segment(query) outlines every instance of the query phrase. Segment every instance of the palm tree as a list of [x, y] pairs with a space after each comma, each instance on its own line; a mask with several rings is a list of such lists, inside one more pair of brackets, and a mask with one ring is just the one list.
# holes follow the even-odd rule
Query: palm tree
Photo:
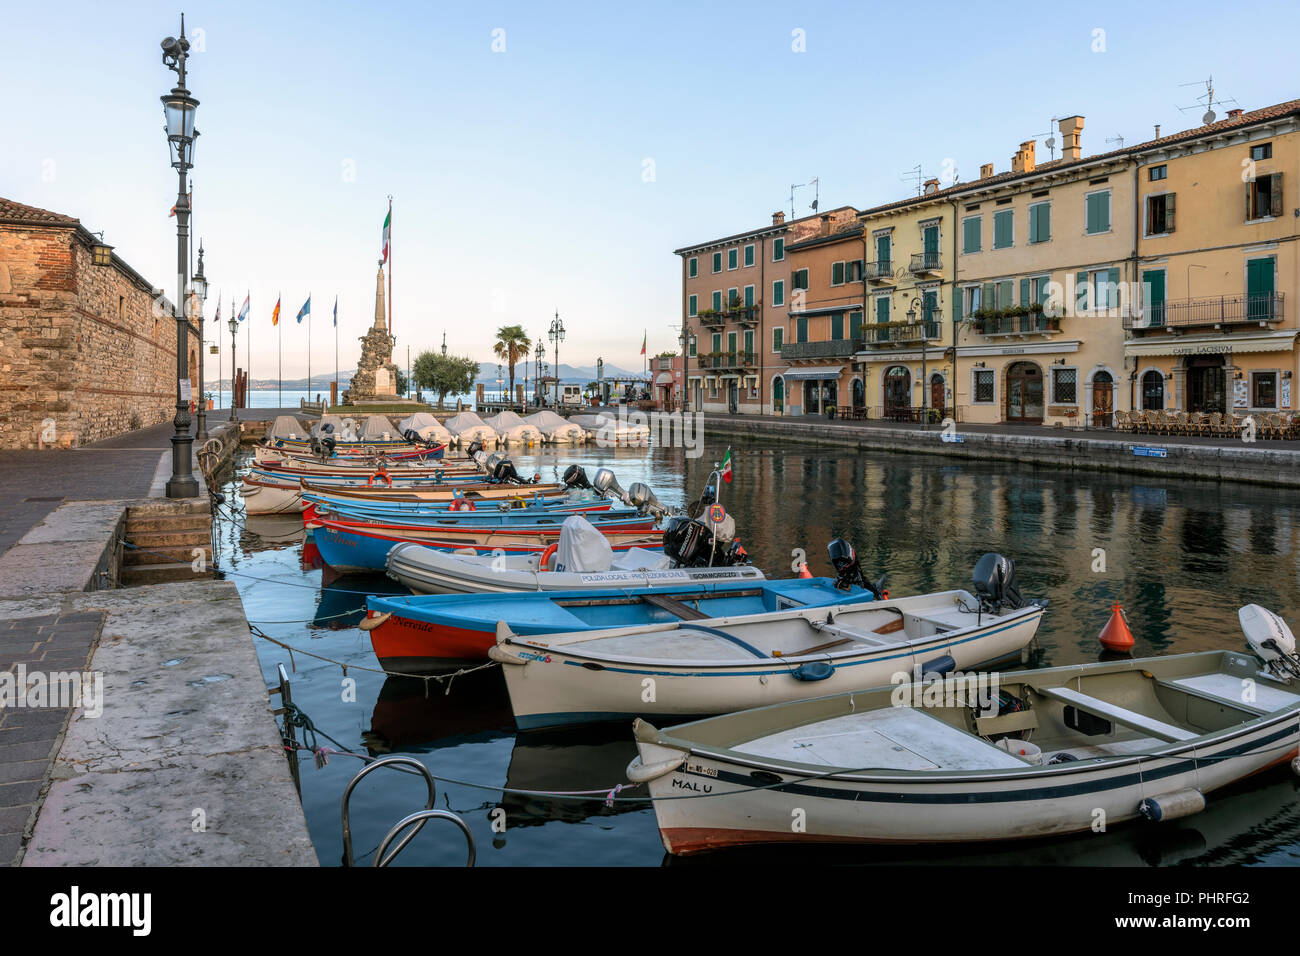
[[497, 333], [497, 338], [493, 346], [494, 354], [508, 365], [509, 383], [509, 394], [513, 402], [514, 388], [515, 368], [518, 361], [528, 355], [531, 343], [528, 337], [520, 325], [501, 327]]

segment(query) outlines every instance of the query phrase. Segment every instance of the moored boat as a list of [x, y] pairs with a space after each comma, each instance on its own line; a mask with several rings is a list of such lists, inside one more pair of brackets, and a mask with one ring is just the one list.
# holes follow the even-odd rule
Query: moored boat
[[[649, 786], [664, 847], [674, 855], [743, 844], [787, 842], [890, 843], [951, 843], [1037, 838], [1085, 831], [1143, 817], [1158, 821], [1189, 815], [1205, 807], [1205, 794], [1287, 760], [1300, 772], [1300, 667], [1288, 629], [1262, 608], [1250, 606], [1240, 612], [1251, 644], [1267, 666], [1243, 651], [1216, 651], [986, 675], [968, 683], [923, 681], [770, 706], [659, 730], [640, 719], [633, 725], [639, 753], [628, 769], [629, 779]], [[1267, 620], [1275, 636], [1250, 636], [1248, 620]], [[1290, 647], [1270, 662], [1268, 641]]]

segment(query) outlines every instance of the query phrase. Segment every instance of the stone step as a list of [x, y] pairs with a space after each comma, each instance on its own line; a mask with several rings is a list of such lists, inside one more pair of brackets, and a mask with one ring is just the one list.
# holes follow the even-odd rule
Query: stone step
[[205, 545], [186, 545], [176, 546], [161, 546], [144, 550], [128, 547], [123, 549], [123, 558], [122, 562], [124, 566], [139, 566], [178, 562], [191, 563], [195, 558], [194, 549], [201, 549], [205, 562], [211, 559], [210, 548]]
[[149, 516], [127, 516], [126, 529], [128, 535], [145, 532], [170, 532], [194, 529], [211, 529], [211, 518], [209, 514], [183, 513], [184, 514]]
[[210, 528], [184, 529], [172, 531], [158, 531], [129, 533], [125, 536], [127, 540], [141, 548], [154, 549], [159, 547], [187, 545], [208, 547], [210, 543]]
[[132, 504], [128, 511], [128, 518], [141, 518], [173, 514], [209, 514], [211, 508], [209, 499], [205, 497], [182, 499], [155, 499]]
[[210, 568], [202, 573], [193, 571], [189, 563], [166, 563], [159, 564], [123, 567], [120, 576], [120, 583], [124, 586], [135, 586], [177, 581], [190, 581], [215, 577], [215, 573]]

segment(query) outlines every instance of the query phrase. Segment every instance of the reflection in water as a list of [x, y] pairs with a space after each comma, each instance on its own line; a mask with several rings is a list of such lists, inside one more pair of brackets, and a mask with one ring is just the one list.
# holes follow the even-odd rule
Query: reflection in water
[[[1098, 635], [1116, 600], [1125, 607], [1136, 641], [1135, 656], [1243, 647], [1235, 610], [1257, 602], [1299, 625], [1294, 495], [1279, 489], [1121, 476], [843, 449], [721, 440], [708, 444], [705, 457], [689, 460], [681, 449], [569, 449], [512, 455], [518, 468], [555, 481], [568, 463], [612, 467], [623, 487], [644, 480], [670, 506], [696, 496], [728, 444], [733, 447], [734, 481], [720, 490], [746, 550], [771, 577], [790, 576], [793, 550], [804, 549], [813, 574], [831, 574], [824, 546], [837, 535], [852, 540], [870, 577], [887, 571], [895, 595], [969, 585], [973, 564], [988, 550], [1013, 558], [1023, 593], [1050, 600], [1034, 665], [1063, 665], [1099, 659]], [[298, 660], [293, 697], [321, 728], [358, 753], [414, 753], [438, 775], [498, 787], [552, 791], [608, 788], [626, 781], [625, 766], [635, 753], [629, 728], [619, 724], [542, 736], [515, 734], [501, 677], [494, 670], [455, 679], [450, 690], [366, 672], [377, 665], [365, 634], [354, 626], [366, 593], [401, 592], [383, 575], [327, 581], [292, 519], [251, 520], [260, 542], [229, 520], [216, 527], [218, 564], [233, 571], [251, 620], [290, 622], [266, 632], [347, 664], [356, 683], [354, 701], [341, 692], [338, 666]], [[1280, 770], [1211, 797], [1204, 813], [1158, 827], [1127, 825], [1107, 834], [988, 848], [760, 848], [698, 858], [698, 862], [754, 859], [873, 863], [1035, 863], [1146, 865], [1300, 862], [1300, 813], [1296, 781]], [[664, 858], [652, 814], [645, 802], [570, 801], [449, 785], [439, 787], [439, 805], [468, 808], [484, 865], [599, 864], [655, 865]], [[338, 797], [358, 765], [334, 758], [321, 771], [304, 762], [303, 801], [320, 857], [329, 866], [338, 860]], [[418, 781], [400, 779], [367, 789], [361, 800], [371, 817], [355, 825], [376, 843], [388, 826], [423, 803]], [[403, 853], [403, 865], [459, 862], [460, 845], [421, 836]], [[268, 684], [286, 652], [263, 642], [258, 647]], [[504, 808], [509, 840], [492, 826], [490, 807]]]

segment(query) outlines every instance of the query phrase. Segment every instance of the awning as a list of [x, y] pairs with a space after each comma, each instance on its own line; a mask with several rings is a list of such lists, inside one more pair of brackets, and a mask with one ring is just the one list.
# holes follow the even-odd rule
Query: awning
[[845, 366], [821, 367], [793, 368], [781, 373], [786, 380], [815, 380], [838, 379]]
[[1125, 343], [1125, 354], [1129, 356], [1189, 356], [1222, 354], [1291, 351], [1295, 346], [1296, 330], [1280, 330], [1274, 332], [1246, 335], [1223, 335], [1162, 337], [1156, 340], [1146, 339], [1131, 340]]
[[657, 376], [654, 384], [657, 386], [673, 384], [673, 373], [670, 371], [662, 371]]

